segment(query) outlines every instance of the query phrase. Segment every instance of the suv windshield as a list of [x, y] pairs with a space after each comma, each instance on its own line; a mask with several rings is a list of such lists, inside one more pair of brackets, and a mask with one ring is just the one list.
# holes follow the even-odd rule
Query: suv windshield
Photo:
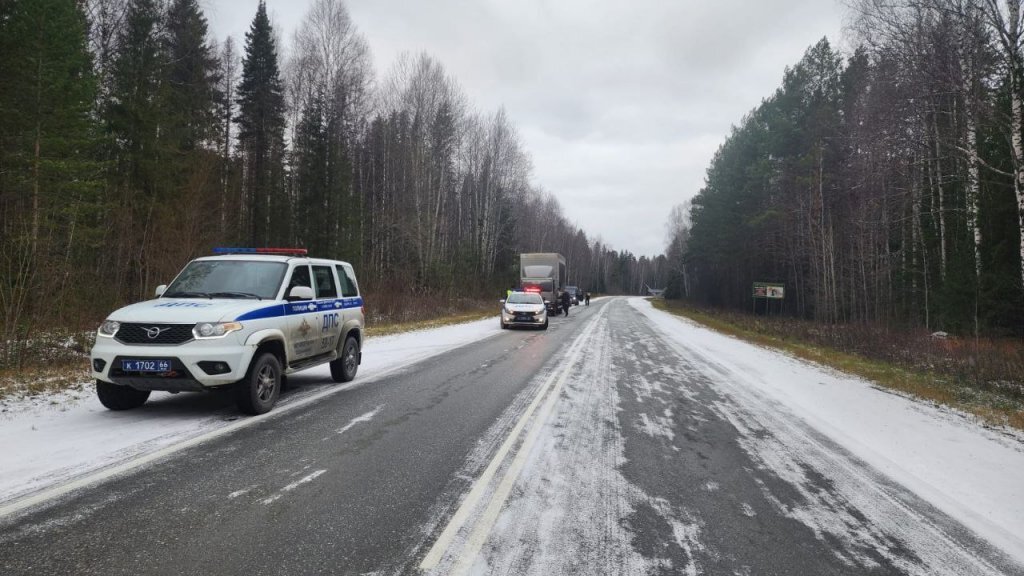
[[519, 292], [511, 294], [506, 301], [511, 304], [543, 304], [543, 301], [539, 295], [534, 293], [517, 293]]
[[164, 297], [254, 298], [263, 299], [271, 299], [276, 296], [287, 267], [283, 262], [242, 261], [234, 260], [205, 260], [191, 262], [165, 291]]

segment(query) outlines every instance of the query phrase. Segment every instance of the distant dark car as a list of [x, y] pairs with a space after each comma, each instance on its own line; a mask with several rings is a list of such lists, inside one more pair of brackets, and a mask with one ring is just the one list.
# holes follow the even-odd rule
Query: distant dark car
[[579, 305], [580, 302], [581, 292], [579, 288], [575, 286], [566, 286], [565, 289], [570, 295], [570, 300], [572, 305]]

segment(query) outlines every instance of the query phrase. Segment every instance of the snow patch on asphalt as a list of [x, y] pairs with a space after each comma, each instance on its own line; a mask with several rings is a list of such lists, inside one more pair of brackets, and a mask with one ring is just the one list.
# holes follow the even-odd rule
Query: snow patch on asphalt
[[624, 463], [623, 439], [615, 418], [618, 400], [614, 383], [608, 379], [609, 353], [606, 318], [601, 318], [595, 338], [586, 350], [579, 369], [574, 370], [551, 419], [546, 422], [508, 501], [498, 518], [473, 573], [540, 575], [572, 574], [574, 566], [601, 567], [600, 572], [621, 574], [648, 573], [653, 565], [631, 548], [631, 532], [625, 527], [625, 519], [634, 512], [632, 504], [643, 496], [621, 476], [617, 468]]
[[[776, 505], [823, 535], [841, 536], [858, 547], [876, 550], [899, 565], [899, 555], [885, 549], [890, 543], [881, 530], [854, 531], [841, 519], [860, 513], [868, 515], [872, 522], [855, 521], [851, 525], [884, 525], [888, 534], [899, 534], [936, 574], [1000, 573], [980, 559], [965, 560], [966, 550], [951, 554], [939, 528], [920, 531], [920, 525], [929, 525], [929, 519], [918, 517], [919, 526], [901, 526], [899, 521], [917, 513], [902, 503], [915, 494], [1017, 560], [1024, 563], [1024, 447], [1016, 434], [984, 428], [956, 413], [874, 388], [870, 382], [830, 370], [718, 333], [656, 309], [643, 299], [629, 300], [674, 342], [680, 354], [705, 370], [712, 381], [731, 401], [715, 407], [743, 433], [743, 447], [757, 462], [797, 487], [805, 503], [776, 501]], [[839, 457], [826, 443], [835, 443], [853, 456]], [[824, 481], [834, 484], [828, 491], [815, 488]], [[911, 573], [921, 568], [907, 567]]]
[[228, 495], [228, 499], [234, 499], [244, 495], [248, 493], [257, 486], [250, 486], [245, 488], [232, 492]]
[[[141, 409], [115, 413], [106, 409], [96, 399], [93, 384], [84, 384], [80, 390], [54, 395], [49, 401], [37, 396], [23, 401], [6, 401], [0, 414], [0, 470], [0, 503], [8, 502], [142, 455], [149, 454], [224, 427], [241, 418], [230, 394], [170, 394], [156, 391]], [[279, 408], [333, 388], [339, 391], [367, 383], [378, 377], [410, 366], [425, 359], [501, 333], [492, 318], [468, 323], [367, 339], [363, 352], [363, 361], [356, 381], [343, 387], [334, 385], [326, 364], [288, 377], [292, 388], [281, 397]]]
[[[599, 323], [578, 364], [572, 371], [553, 413], [545, 423], [482, 550], [472, 567], [471, 574], [561, 575], [585, 572], [599, 574], [700, 573], [692, 558], [701, 550], [699, 523], [684, 510], [675, 509], [665, 500], [651, 497], [625, 479], [619, 469], [625, 464], [625, 440], [618, 422], [620, 397], [612, 357], [607, 315], [594, 319]], [[667, 541], [685, 550], [690, 562], [684, 566], [674, 566], [672, 560], [657, 553], [648, 558], [635, 547], [636, 527], [630, 525], [642, 508], [653, 511], [672, 529]], [[649, 420], [652, 433], [672, 437], [670, 425], [666, 433], [664, 419], [671, 419], [671, 411], [662, 411]], [[651, 401], [659, 396], [654, 387], [645, 390], [640, 382], [638, 394]], [[445, 574], [445, 563], [434, 573]]]
[[326, 472], [326, 470], [318, 470], [302, 478], [283, 487], [280, 491], [261, 501], [265, 505], [272, 503], [280, 498], [287, 493], [290, 492], [303, 485], [311, 482]]
[[385, 405], [380, 405], [373, 410], [350, 420], [345, 426], [336, 431], [337, 434], [343, 434], [358, 424], [371, 421], [380, 411]]
[[640, 422], [636, 425], [640, 431], [651, 437], [662, 437], [670, 441], [674, 440], [675, 434], [673, 428], [674, 424], [671, 409], [666, 408], [661, 416], [650, 416], [646, 413], [639, 413]]
[[[852, 568], [881, 569], [878, 556], [907, 574], [980, 574], [973, 557], [946, 539], [940, 531], [923, 529], [929, 522], [875, 485], [880, 481], [867, 472], [845, 465], [829, 451], [794, 429], [780, 435], [778, 422], [753, 421], [730, 405], [721, 402], [716, 408], [741, 433], [740, 444], [760, 468], [780, 478], [797, 491], [800, 497], [796, 500], [779, 498], [763, 483], [758, 483], [767, 500], [783, 514], [799, 521], [811, 528], [819, 541], [843, 542], [843, 547], [829, 546], [839, 559]], [[906, 559], [904, 546], [908, 547], [932, 568], [922, 573], [919, 565]], [[914, 523], [898, 522], [905, 514], [912, 514]], [[903, 508], [898, 515], [893, 513], [893, 507]]]
[[651, 502], [660, 515], [668, 522], [672, 529], [673, 537], [677, 545], [684, 550], [689, 560], [685, 566], [677, 568], [676, 573], [686, 574], [688, 576], [697, 576], [701, 572], [694, 558], [696, 553], [702, 553], [707, 550], [699, 538], [700, 534], [700, 525], [692, 519], [681, 519], [678, 513], [668, 501], [662, 498], [655, 498]]

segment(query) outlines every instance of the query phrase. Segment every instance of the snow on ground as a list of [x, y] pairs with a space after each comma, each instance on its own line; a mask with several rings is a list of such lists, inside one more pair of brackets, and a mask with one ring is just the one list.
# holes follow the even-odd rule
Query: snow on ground
[[[555, 576], [565, 574], [699, 574], [699, 569], [693, 557], [704, 549], [699, 522], [688, 510], [650, 495], [626, 479], [621, 470], [626, 461], [624, 436], [620, 424], [620, 393], [636, 395], [639, 401], [655, 402], [656, 384], [639, 377], [637, 386], [621, 390], [617, 383], [624, 377], [613, 364], [616, 355], [629, 354], [617, 349], [611, 335], [616, 329], [606, 307], [590, 318], [562, 355], [557, 355], [526, 389], [542, 407], [535, 413], [509, 410], [522, 415], [524, 428], [510, 430], [507, 442], [517, 442], [519, 448], [505, 456], [497, 450], [491, 464], [498, 467], [493, 475], [481, 474], [420, 566], [426, 573], [451, 576], [502, 574]], [[673, 544], [683, 551], [687, 561], [681, 562], [636, 545], [639, 527], [634, 524], [648, 510], [667, 525]], [[657, 417], [645, 419], [638, 425], [644, 434], [672, 437], [670, 410], [659, 408]], [[436, 562], [431, 558], [440, 548], [444, 553]], [[449, 540], [445, 534], [452, 529], [456, 530]]]
[[[718, 407], [740, 428], [768, 423], [773, 433], [786, 434], [786, 426], [774, 409], [780, 405], [832, 441], [836, 442], [876, 471], [909, 490], [1020, 561], [1024, 560], [1024, 444], [1017, 434], [985, 428], [959, 413], [883, 391], [864, 380], [840, 373], [729, 337], [656, 309], [646, 300], [631, 299], [629, 303], [651, 320], [687, 354], [716, 371], [735, 399], [751, 398], [743, 408], [754, 411], [759, 422], [745, 422], [723, 406]], [[788, 456], [778, 448], [790, 440], [751, 442], [744, 448], [775, 471], [789, 470]], [[807, 509], [803, 521], [821, 530], [829, 529]], [[766, 397], [772, 401], [757, 407], [757, 397]]]
[[[633, 536], [626, 524], [626, 519], [647, 496], [624, 479], [619, 470], [624, 461], [624, 441], [617, 424], [618, 394], [610, 371], [611, 352], [607, 314], [603, 314], [592, 320], [596, 328], [584, 346], [585, 352], [562, 389], [551, 392], [560, 400], [547, 421], [537, 423], [539, 435], [520, 476], [489, 537], [485, 554], [478, 558], [470, 574], [526, 574], [547, 575], [572, 574], [574, 567], [586, 567], [602, 574], [645, 574], [672, 566], [663, 560], [648, 560], [637, 552], [631, 544]], [[457, 569], [438, 573], [462, 574]]]
[[[107, 411], [96, 399], [93, 384], [83, 384], [80, 388], [68, 392], [4, 403], [0, 419], [0, 491], [0, 504], [138, 456], [144, 455], [230, 425], [241, 418], [230, 394], [154, 393], [143, 408], [124, 412]], [[363, 362], [355, 381], [345, 386], [331, 384], [328, 366], [324, 365], [290, 376], [295, 389], [285, 393], [270, 417], [296, 403], [361, 385], [427, 358], [499, 333], [498, 323], [492, 318], [468, 323], [367, 339], [363, 352]], [[374, 416], [364, 415], [366, 421]]]

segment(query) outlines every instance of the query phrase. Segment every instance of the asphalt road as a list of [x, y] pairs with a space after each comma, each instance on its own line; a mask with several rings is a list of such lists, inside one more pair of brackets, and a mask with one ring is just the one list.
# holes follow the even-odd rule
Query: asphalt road
[[[1023, 574], [1022, 568], [911, 493], [885, 479], [812, 430], [734, 404], [716, 382], [714, 363], [670, 344], [622, 298], [574, 308], [569, 318], [554, 318], [548, 331], [511, 330], [419, 363], [410, 369], [327, 397], [8, 518], [0, 518], [0, 575], [49, 574], [457, 574]], [[325, 385], [298, 374], [290, 383], [297, 387]], [[800, 435], [775, 433], [796, 426]]]

